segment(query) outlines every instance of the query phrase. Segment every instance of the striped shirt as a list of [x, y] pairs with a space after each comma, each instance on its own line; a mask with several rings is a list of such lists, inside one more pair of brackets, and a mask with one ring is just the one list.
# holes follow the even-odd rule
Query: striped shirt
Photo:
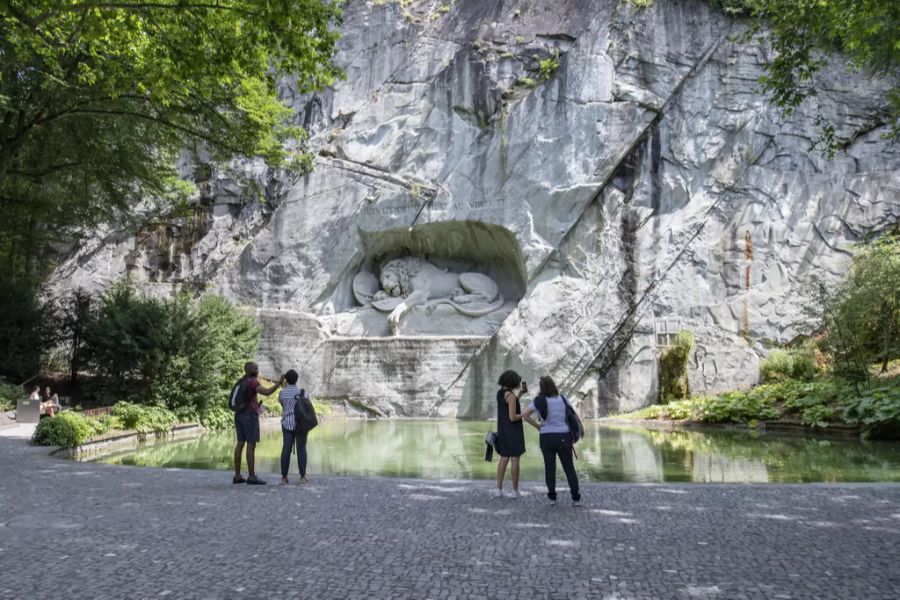
[[294, 415], [295, 399], [302, 391], [295, 385], [286, 385], [279, 394], [278, 400], [282, 407], [282, 417], [281, 424], [283, 429], [291, 430], [295, 430], [295, 419]]

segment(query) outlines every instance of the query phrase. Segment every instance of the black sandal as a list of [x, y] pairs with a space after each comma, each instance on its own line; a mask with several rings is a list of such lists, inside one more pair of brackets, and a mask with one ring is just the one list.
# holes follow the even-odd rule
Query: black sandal
[[234, 477], [233, 478], [233, 484], [242, 484], [246, 482], [246, 480], [241, 476], [236, 476]]

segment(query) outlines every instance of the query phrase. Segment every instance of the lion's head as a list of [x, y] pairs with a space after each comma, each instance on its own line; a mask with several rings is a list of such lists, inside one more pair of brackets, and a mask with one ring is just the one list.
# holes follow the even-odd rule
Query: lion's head
[[412, 280], [418, 272], [423, 261], [419, 258], [415, 257], [403, 257], [390, 260], [382, 266], [380, 280], [381, 286], [385, 293], [392, 297], [407, 296], [413, 291]]

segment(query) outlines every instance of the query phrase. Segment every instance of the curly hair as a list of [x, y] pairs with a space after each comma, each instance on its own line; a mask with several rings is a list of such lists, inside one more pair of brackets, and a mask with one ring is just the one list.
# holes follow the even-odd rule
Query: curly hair
[[498, 381], [498, 385], [511, 390], [519, 386], [522, 380], [521, 376], [513, 370], [508, 370], [502, 373]]

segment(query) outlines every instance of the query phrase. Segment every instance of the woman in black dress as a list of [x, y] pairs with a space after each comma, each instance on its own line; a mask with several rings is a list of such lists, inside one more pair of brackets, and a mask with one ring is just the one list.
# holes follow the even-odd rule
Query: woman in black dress
[[497, 488], [495, 492], [495, 497], [502, 497], [502, 485], [508, 463], [512, 462], [512, 474], [513, 498], [518, 498], [519, 477], [520, 469], [519, 458], [525, 451], [524, 431], [519, 399], [528, 390], [520, 375], [509, 369], [501, 375], [498, 382], [500, 388], [497, 393], [497, 423], [498, 453], [500, 457], [497, 470]]

